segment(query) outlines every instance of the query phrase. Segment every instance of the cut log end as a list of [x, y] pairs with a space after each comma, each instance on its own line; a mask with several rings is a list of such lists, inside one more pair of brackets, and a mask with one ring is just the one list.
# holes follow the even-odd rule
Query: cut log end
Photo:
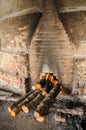
[[36, 84], [35, 87], [36, 89], [40, 89], [41, 87], [41, 85], [40, 84]]
[[29, 111], [29, 110], [24, 104], [22, 107], [22, 111], [26, 113], [30, 112]]
[[16, 116], [16, 112], [12, 111], [11, 112], [11, 116], [14, 117]]
[[38, 112], [34, 112], [34, 117], [36, 118], [40, 117], [40, 114]]
[[46, 96], [47, 94], [47, 92], [43, 91], [42, 94], [42, 96]]
[[37, 120], [37, 121], [42, 123], [43, 121], [44, 123], [45, 118], [41, 116], [35, 119]]

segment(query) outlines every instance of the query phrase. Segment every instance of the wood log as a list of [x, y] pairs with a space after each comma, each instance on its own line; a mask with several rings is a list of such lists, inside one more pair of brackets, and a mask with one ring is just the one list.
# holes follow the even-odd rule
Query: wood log
[[7, 96], [2, 95], [4, 96], [0, 95], [0, 100], [2, 101], [6, 101], [17, 102], [15, 101], [19, 100], [20, 97], [18, 96], [19, 97]]
[[43, 99], [44, 97], [40, 92], [31, 102], [27, 103], [22, 106], [22, 111], [26, 113], [28, 113], [30, 108], [34, 106], [34, 107], [37, 106]]
[[0, 100], [3, 101], [12, 101], [13, 102], [19, 100], [20, 96], [17, 95], [12, 92], [7, 91], [2, 89], [0, 89]]
[[53, 87], [53, 83], [48, 79], [47, 78], [46, 83], [44, 87], [45, 92], [49, 93], [50, 91]]
[[20, 113], [21, 110], [22, 112], [22, 107], [25, 103], [26, 104], [35, 98], [40, 91], [37, 90], [32, 93], [26, 98], [24, 99], [26, 100], [24, 100], [17, 105], [17, 106], [12, 109], [11, 110], [10, 112], [11, 116], [15, 116]]
[[73, 115], [77, 115], [82, 116], [84, 113], [83, 109], [66, 109], [68, 108], [60, 109], [62, 108], [59, 109], [58, 107], [56, 111], [59, 112], [68, 114]]
[[33, 90], [29, 92], [24, 96], [22, 97], [11, 105], [12, 106], [8, 107], [8, 111], [11, 112], [13, 109], [15, 107], [20, 103], [32, 93], [35, 92]]
[[21, 109], [20, 107], [15, 107], [12, 111], [11, 109], [10, 115], [11, 113], [11, 116], [15, 117], [16, 116], [20, 113]]
[[61, 90], [60, 88], [61, 84], [59, 81], [54, 88], [48, 93], [50, 94], [47, 94], [47, 95], [37, 107], [36, 111], [34, 112], [34, 116], [38, 119], [41, 115], [41, 117], [45, 116], [48, 112], [51, 106], [54, 101], [54, 100], [57, 95], [57, 93], [58, 95]]
[[[26, 98], [16, 106], [12, 109], [11, 110], [10, 112], [15, 113], [14, 115], [16, 116], [21, 110], [22, 112], [22, 107], [25, 103], [26, 104], [35, 98], [40, 91], [38, 90], [37, 90], [32, 93]], [[12, 114], [11, 113], [11, 115], [12, 115]]]
[[41, 80], [38, 82], [40, 83], [42, 87], [44, 87], [46, 83], [46, 77], [44, 75]]
[[65, 123], [66, 121], [67, 120], [59, 115], [56, 115], [55, 113], [54, 118], [55, 121]]
[[41, 91], [37, 90], [32, 93], [20, 103], [17, 105], [20, 107], [23, 105], [28, 103], [36, 97], [40, 92]]
[[[34, 90], [39, 89], [46, 92], [45, 96], [48, 92], [49, 94], [49, 92], [53, 87], [53, 83], [51, 82], [52, 80], [55, 76], [54, 77], [53, 73], [46, 73], [48, 74], [44, 74], [46, 75], [42, 77], [43, 78], [39, 80], [35, 86], [32, 86], [33, 91]], [[44, 93], [43, 94], [44, 96]]]
[[14, 94], [11, 92], [0, 89], [0, 95], [5, 96], [12, 96]]

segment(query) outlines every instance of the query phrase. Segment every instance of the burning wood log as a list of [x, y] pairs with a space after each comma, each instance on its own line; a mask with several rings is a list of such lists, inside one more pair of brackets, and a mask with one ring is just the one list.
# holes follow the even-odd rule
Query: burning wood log
[[49, 92], [53, 87], [55, 85], [53, 84], [54, 78], [54, 74], [52, 73], [48, 73], [50, 74], [46, 75], [46, 83], [44, 87], [45, 90], [48, 94]]
[[27, 103], [24, 103], [23, 107], [22, 105], [22, 111], [26, 113], [28, 113], [30, 108], [34, 106], [34, 107], [37, 106], [43, 99], [44, 97], [40, 92], [33, 100]]
[[54, 79], [56, 78], [52, 73], [48, 73], [43, 77], [44, 78], [40, 80], [40, 83], [37, 83], [35, 86], [35, 90], [33, 90], [25, 95], [25, 96], [21, 98], [10, 106], [9, 108], [8, 106], [8, 111], [10, 112], [11, 116], [16, 116], [16, 115], [20, 113], [18, 112], [24, 111], [22, 112], [28, 113], [29, 109], [33, 107], [33, 106], [37, 106], [38, 104], [38, 106], [35, 113], [34, 114], [34, 115], [38, 121], [42, 122], [44, 119], [44, 115], [46, 115], [47, 114], [50, 107], [58, 93], [60, 92], [61, 88], [61, 83], [57, 81], [59, 80]]
[[41, 76], [41, 80], [39, 77], [39, 80], [35, 86], [32, 86], [33, 91], [34, 90], [38, 89], [43, 90], [44, 87], [46, 83], [46, 77], [44, 75], [42, 78]]
[[[61, 88], [61, 84], [59, 81], [54, 88], [48, 93], [50, 94], [47, 94], [47, 95], [43, 100], [37, 107], [36, 111], [34, 113], [34, 117], [35, 115], [36, 119], [40, 121], [44, 120], [44, 117], [48, 112], [50, 108], [52, 103], [53, 103], [55, 98], [59, 93], [61, 90], [60, 86]], [[40, 119], [41, 119], [42, 120], [40, 120]]]
[[43, 92], [42, 93], [43, 96], [47, 96], [45, 95], [50, 92], [50, 90], [54, 87], [54, 83], [56, 80], [56, 79], [53, 73], [49, 73], [47, 74], [46, 75], [46, 81]]
[[44, 87], [44, 91], [47, 93], [49, 93], [49, 92], [53, 87], [53, 83], [48, 79], [47, 78], [46, 83]]
[[43, 96], [46, 96], [47, 92], [48, 94], [49, 92], [53, 87], [53, 84], [52, 79], [53, 81], [54, 77], [53, 73], [46, 73], [45, 76], [41, 77], [41, 79], [39, 78], [40, 79], [36, 85], [34, 86], [32, 86], [33, 91], [34, 90], [39, 89], [43, 91]]

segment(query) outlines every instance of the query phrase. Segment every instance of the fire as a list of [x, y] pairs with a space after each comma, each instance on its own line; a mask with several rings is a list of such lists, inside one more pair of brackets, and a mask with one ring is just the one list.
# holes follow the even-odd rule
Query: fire
[[[59, 79], [57, 79], [55, 75], [52, 73], [44, 73], [46, 74], [43, 73], [42, 72], [38, 78], [38, 81], [36, 85], [31, 88], [35, 90], [38, 89], [42, 91], [42, 95], [45, 96], [46, 96], [48, 92], [46, 90], [46, 86], [47, 86], [47, 90], [50, 91], [51, 88], [55, 87], [59, 81]], [[60, 90], [61, 90], [59, 93], [59, 95], [62, 95], [63, 94], [62, 90], [62, 86], [60, 86]], [[50, 88], [48, 87], [50, 87], [49, 84], [50, 83], [52, 87]], [[47, 85], [46, 85], [46, 84], [47, 84]]]
[[63, 95], [63, 94], [62, 90], [61, 90], [58, 95]]
[[62, 88], [61, 83], [56, 77], [53, 73], [45, 73], [36, 84], [37, 85], [33, 86], [32, 87], [33, 90], [32, 90], [25, 95], [25, 96], [20, 98], [19, 100], [14, 103], [9, 107], [8, 106], [8, 111], [9, 111], [12, 117], [18, 116], [17, 115], [21, 112], [23, 112], [28, 113], [31, 108], [35, 106], [36, 108], [35, 113], [34, 111], [34, 115], [37, 121], [42, 122], [43, 122], [45, 118], [45, 114], [46, 116], [48, 111], [49, 111], [50, 107], [59, 93], [60, 93], [61, 96], [62, 92]]

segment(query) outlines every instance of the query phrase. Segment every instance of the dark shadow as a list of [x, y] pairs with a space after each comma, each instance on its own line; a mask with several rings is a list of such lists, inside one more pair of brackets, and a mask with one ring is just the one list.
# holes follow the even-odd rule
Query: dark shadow
[[30, 14], [31, 24], [30, 22], [30, 27], [31, 31], [29, 36], [30, 38], [30, 42], [31, 42], [33, 35], [37, 27], [39, 22], [42, 15], [42, 13], [38, 12], [39, 13], [34, 13]]
[[83, 130], [86, 130], [86, 119], [85, 119], [81, 121], [81, 126]]

